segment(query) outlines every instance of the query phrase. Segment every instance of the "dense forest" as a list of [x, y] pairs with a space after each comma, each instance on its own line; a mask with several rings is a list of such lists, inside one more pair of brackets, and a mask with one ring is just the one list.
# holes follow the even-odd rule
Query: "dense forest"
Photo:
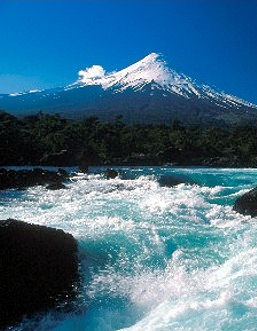
[[163, 165], [167, 164], [180, 165], [200, 165], [223, 166], [248, 166], [252, 167], [257, 166], [257, 126], [250, 126], [227, 128], [206, 128], [186, 126], [176, 120], [170, 126], [160, 125], [127, 125], [123, 123], [122, 117], [118, 117], [112, 122], [103, 122], [94, 117], [90, 117], [80, 121], [69, 120], [56, 115], [49, 115], [41, 113], [19, 119], [4, 112], [0, 112], [0, 165], [51, 165], [62, 166], [79, 165], [83, 166], [92, 165]]

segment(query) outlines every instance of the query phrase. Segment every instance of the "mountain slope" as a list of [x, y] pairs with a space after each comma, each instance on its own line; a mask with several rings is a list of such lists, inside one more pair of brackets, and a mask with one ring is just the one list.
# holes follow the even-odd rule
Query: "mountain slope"
[[190, 78], [171, 69], [159, 54], [151, 53], [140, 61], [120, 71], [108, 73], [98, 64], [79, 72], [79, 78], [76, 82], [65, 87], [40, 91], [35, 91], [6, 95], [0, 95], [0, 107], [14, 114], [24, 115], [40, 111], [49, 112], [57, 112], [66, 117], [77, 118], [94, 115], [106, 120], [111, 120], [117, 115], [123, 115], [125, 122], [167, 123], [177, 118], [186, 123], [220, 125], [242, 123], [251, 123], [257, 119], [257, 106], [233, 96], [217, 91], [206, 85], [198, 84]]

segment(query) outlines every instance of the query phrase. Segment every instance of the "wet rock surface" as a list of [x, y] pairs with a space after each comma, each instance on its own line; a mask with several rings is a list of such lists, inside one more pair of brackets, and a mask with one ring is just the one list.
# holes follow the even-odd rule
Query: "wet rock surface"
[[107, 169], [105, 173], [105, 174], [108, 180], [109, 179], [113, 179], [117, 177], [118, 177], [119, 174], [118, 171], [117, 171], [113, 169]]
[[77, 244], [73, 236], [57, 229], [27, 223], [20, 221], [8, 219], [0, 221], [0, 325], [0, 329], [19, 323], [24, 316], [30, 317], [34, 314], [46, 311], [52, 308], [61, 307], [67, 307], [76, 296], [77, 287], [79, 284], [79, 277], [77, 253]]
[[49, 184], [49, 185], [46, 186], [46, 189], [50, 190], [54, 190], [65, 189], [67, 188], [63, 183], [58, 181], [59, 182], [54, 182]]
[[173, 187], [180, 184], [184, 183], [185, 184], [192, 185], [196, 184], [195, 182], [185, 176], [169, 175], [170, 176], [165, 175], [167, 176], [160, 176], [160, 178], [158, 180], [159, 185], [162, 187]]
[[0, 190], [11, 189], [13, 188], [18, 189], [24, 189], [28, 187], [39, 185], [44, 185], [54, 183], [61, 183], [68, 178], [68, 174], [64, 169], [60, 169], [57, 171], [52, 171], [44, 170], [40, 168], [36, 168], [31, 170], [9, 170], [4, 168], [0, 168]]
[[249, 215], [253, 217], [256, 217], [257, 215], [257, 187], [256, 187], [243, 195], [236, 200], [232, 209], [244, 215]]

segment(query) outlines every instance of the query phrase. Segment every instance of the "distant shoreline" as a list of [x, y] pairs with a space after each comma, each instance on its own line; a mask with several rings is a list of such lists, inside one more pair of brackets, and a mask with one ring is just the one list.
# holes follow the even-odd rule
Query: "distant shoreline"
[[[125, 167], [153, 167], [176, 168], [192, 167], [209, 168], [228, 168], [232, 169], [233, 168], [238, 169], [242, 168], [257, 169], [257, 166], [243, 165], [227, 165], [207, 164], [209, 165], [203, 164], [163, 164], [147, 163], [137, 164], [133, 163], [129, 164], [119, 163], [111, 163], [109, 164], [90, 164], [89, 163], [88, 168], [94, 167], [99, 168], [97, 167], [109, 168], [116, 167], [114, 168], [120, 167], [124, 168]], [[36, 164], [13, 164], [1, 165], [0, 168], [16, 168], [14, 167], [21, 168], [75, 168], [80, 168], [80, 165], [70, 165], [52, 164], [46, 165], [48, 164], [41, 165], [43, 164], [34, 163]]]

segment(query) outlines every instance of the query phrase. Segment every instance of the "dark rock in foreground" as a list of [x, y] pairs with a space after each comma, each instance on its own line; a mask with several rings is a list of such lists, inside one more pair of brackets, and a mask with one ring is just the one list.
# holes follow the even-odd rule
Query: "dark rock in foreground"
[[183, 176], [173, 175], [168, 175], [170, 176], [164, 175], [166, 176], [162, 175], [158, 180], [159, 185], [162, 187], [173, 187], [180, 184], [184, 183], [187, 184], [192, 185], [197, 184], [188, 178]]
[[257, 188], [254, 188], [237, 199], [234, 204], [233, 209], [234, 210], [244, 215], [249, 215], [253, 217], [257, 216]]
[[76, 290], [79, 280], [77, 253], [77, 245], [75, 240], [72, 235], [67, 234], [60, 230], [9, 219], [9, 220], [0, 221], [0, 323], [0, 329], [20, 322], [25, 315], [29, 317], [36, 313], [42, 312], [58, 306], [64, 307], [76, 296]]
[[31, 170], [8, 170], [4, 168], [0, 168], [0, 190], [15, 188], [22, 189], [33, 186], [40, 185], [50, 184], [54, 182], [61, 182], [67, 178], [68, 176], [67, 172], [63, 169], [59, 169], [57, 172], [53, 171], [44, 170], [40, 168], [36, 168]]

